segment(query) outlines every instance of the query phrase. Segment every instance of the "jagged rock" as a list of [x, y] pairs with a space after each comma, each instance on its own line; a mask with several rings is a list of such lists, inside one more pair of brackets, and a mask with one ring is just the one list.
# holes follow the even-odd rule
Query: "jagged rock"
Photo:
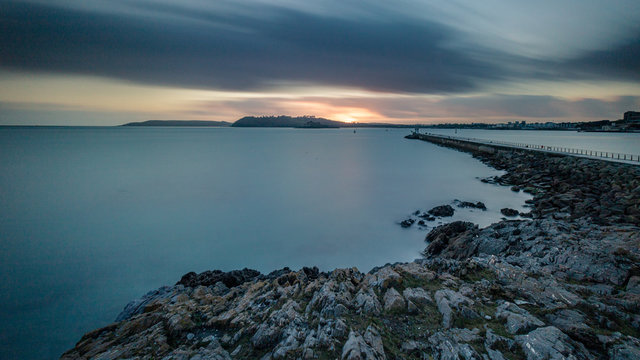
[[592, 328], [585, 324], [586, 318], [584, 314], [575, 310], [562, 309], [555, 313], [546, 315], [548, 320], [551, 324], [570, 336], [572, 338], [579, 341], [589, 347], [593, 347], [600, 348], [596, 332]]
[[422, 213], [422, 214], [417, 217], [419, 217], [427, 221], [435, 221], [436, 219], [435, 217], [430, 215], [427, 213]]
[[355, 298], [355, 307], [360, 310], [361, 313], [379, 315], [382, 309], [382, 307], [373, 289], [369, 288], [368, 290], [361, 289], [358, 293]]
[[459, 310], [462, 305], [472, 305], [474, 301], [464, 296], [458, 292], [448, 289], [436, 291], [435, 296], [436, 303], [439, 310], [443, 317], [442, 324], [445, 329], [449, 329], [451, 326], [452, 317], [454, 313], [454, 310]]
[[475, 359], [480, 360], [482, 358], [474, 349], [470, 344], [463, 342], [466, 340], [458, 333], [449, 331], [447, 332], [438, 332], [431, 336], [428, 339], [434, 358], [443, 360], [464, 359], [470, 360]]
[[520, 334], [528, 332], [533, 329], [545, 325], [543, 322], [530, 314], [525, 310], [510, 302], [505, 302], [497, 307], [495, 315], [499, 319], [507, 320], [505, 327], [508, 332], [512, 334]]
[[430, 281], [436, 278], [435, 273], [423, 265], [415, 261], [410, 263], [400, 264], [394, 266], [395, 271], [399, 273], [410, 275], [412, 277], [422, 280]]
[[393, 288], [389, 288], [384, 296], [384, 307], [385, 311], [400, 311], [404, 310], [406, 305], [405, 301], [401, 295]]
[[517, 210], [509, 208], [503, 208], [500, 210], [503, 215], [510, 217], [514, 217], [519, 215], [519, 213]]
[[584, 349], [571, 341], [569, 337], [557, 328], [552, 326], [535, 329], [526, 335], [519, 335], [514, 338], [520, 345], [528, 360], [558, 360], [570, 358], [575, 359], [588, 359], [593, 357], [587, 355]]
[[487, 209], [485, 204], [484, 203], [479, 201], [474, 203], [475, 202], [464, 201], [460, 201], [456, 200], [455, 202], [457, 206], [457, 207], [464, 208], [473, 208], [483, 210], [483, 211]]
[[612, 360], [633, 360], [640, 359], [640, 341], [637, 339], [627, 339], [622, 343], [620, 343], [613, 346], [611, 348], [608, 352], [609, 358]]
[[183, 285], [189, 287], [197, 287], [198, 285], [207, 286], [213, 285], [220, 281], [226, 286], [230, 288], [234, 287], [259, 276], [261, 272], [251, 269], [246, 268], [242, 270], [235, 270], [228, 272], [223, 272], [219, 270], [208, 271], [198, 274], [191, 272], [184, 275], [176, 285]]
[[378, 330], [374, 326], [370, 325], [363, 336], [353, 330], [349, 333], [349, 337], [343, 347], [341, 358], [344, 360], [382, 360], [387, 358], [384, 351], [381, 337]]
[[496, 360], [505, 359], [500, 349], [507, 349], [510, 351], [514, 350], [516, 346], [518, 346], [514, 340], [496, 334], [492, 329], [485, 325], [486, 332], [485, 333], [485, 338], [484, 345], [488, 355], [491, 360]]
[[404, 298], [419, 306], [423, 306], [433, 302], [429, 294], [422, 288], [406, 288], [403, 292]]
[[410, 227], [415, 223], [415, 219], [408, 218], [410, 219], [406, 219], [402, 221], [401, 221], [400, 225], [404, 228], [406, 228]]
[[469, 247], [469, 244], [473, 239], [477, 233], [478, 229], [476, 225], [470, 222], [456, 221], [451, 223], [439, 226], [430, 231], [425, 240], [429, 244], [424, 252], [426, 256], [433, 256], [438, 255], [458, 259], [469, 257], [475, 252], [475, 248]]
[[264, 349], [270, 346], [274, 345], [278, 342], [281, 333], [281, 329], [276, 326], [271, 325], [266, 323], [262, 323], [258, 329], [251, 339], [251, 343], [255, 349]]
[[352, 302], [352, 291], [354, 291], [354, 285], [347, 281], [337, 282], [333, 279], [328, 279], [319, 290], [315, 292], [311, 300], [307, 306], [307, 311], [314, 309], [319, 309], [321, 314], [325, 316], [339, 316], [351, 306]]
[[640, 295], [640, 276], [631, 276], [628, 281], [626, 288], [626, 292], [630, 294]]
[[388, 288], [394, 285], [399, 285], [402, 281], [402, 277], [395, 271], [389, 267], [383, 267], [371, 274], [367, 274], [365, 280], [369, 285], [384, 289]]
[[455, 211], [454, 208], [449, 205], [441, 205], [435, 207], [428, 211], [428, 214], [439, 217], [452, 217]]
[[293, 300], [288, 300], [287, 303], [282, 306], [282, 308], [272, 313], [267, 320], [260, 325], [255, 333], [251, 338], [251, 343], [255, 349], [264, 349], [272, 346], [280, 342], [284, 327], [295, 320], [300, 317], [299, 310], [299, 306], [297, 302]]

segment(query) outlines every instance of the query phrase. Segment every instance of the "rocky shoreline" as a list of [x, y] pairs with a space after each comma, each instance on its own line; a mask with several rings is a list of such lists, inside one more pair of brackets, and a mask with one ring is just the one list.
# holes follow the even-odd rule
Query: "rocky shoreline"
[[526, 151], [484, 147], [480, 150], [463, 149], [494, 168], [505, 170], [506, 174], [489, 181], [532, 193], [530, 220], [505, 220], [481, 229], [472, 223], [456, 222], [440, 226], [428, 233], [424, 258], [408, 263], [388, 264], [363, 273], [354, 268], [320, 272], [316, 267], [293, 271], [286, 268], [264, 275], [249, 269], [225, 273], [220, 271], [187, 274], [175, 285], [156, 290], [129, 304], [112, 325], [85, 334], [75, 347], [62, 355], [63, 359], [440, 359], [640, 359], [640, 167], [609, 162]]

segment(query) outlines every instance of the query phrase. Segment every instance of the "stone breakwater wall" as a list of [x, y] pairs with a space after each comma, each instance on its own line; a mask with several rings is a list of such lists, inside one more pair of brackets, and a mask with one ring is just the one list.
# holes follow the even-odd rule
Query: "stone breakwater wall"
[[437, 144], [445, 146], [452, 147], [463, 150], [475, 152], [478, 151], [480, 152], [493, 153], [498, 149], [508, 149], [507, 147], [495, 146], [490, 146], [486, 145], [463, 140], [434, 136], [426, 134], [413, 134], [405, 137], [411, 139], [417, 139], [431, 142]]
[[439, 143], [470, 153], [487, 164], [506, 172], [490, 181], [532, 194], [530, 220], [504, 220], [482, 229], [471, 223], [457, 222], [436, 227], [427, 236], [423, 258], [408, 263], [388, 264], [364, 273], [354, 268], [321, 272], [311, 267], [295, 271], [286, 268], [264, 275], [249, 269], [225, 273], [220, 271], [187, 274], [175, 285], [155, 290], [128, 305], [115, 323], [84, 335], [74, 348], [62, 355], [62, 359], [492, 359], [640, 359], [640, 167], [594, 160], [494, 147], [488, 151], [467, 144]]

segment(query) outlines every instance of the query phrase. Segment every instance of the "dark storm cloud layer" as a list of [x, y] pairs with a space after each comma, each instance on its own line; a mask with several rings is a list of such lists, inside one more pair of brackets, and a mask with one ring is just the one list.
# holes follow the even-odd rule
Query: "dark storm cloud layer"
[[[614, 48], [591, 52], [583, 57], [569, 61], [566, 65], [568, 69], [573, 69], [574, 71], [592, 74], [606, 78], [610, 77], [630, 80], [635, 81], [640, 80], [640, 35], [632, 40]], [[580, 74], [575, 75], [580, 77]]]
[[91, 13], [31, 4], [2, 4], [0, 59], [2, 66], [27, 70], [82, 73], [117, 77], [137, 81], [186, 86], [246, 89], [271, 85], [273, 81], [295, 81], [337, 85], [358, 86], [378, 90], [413, 91], [457, 91], [472, 88], [474, 78], [495, 77], [496, 69], [457, 52], [444, 48], [448, 38], [445, 29], [435, 24], [381, 23], [325, 18], [287, 10], [267, 19], [233, 18], [200, 14], [199, 18], [217, 26], [202, 22], [164, 22], [160, 20]]
[[477, 47], [454, 47], [457, 37], [464, 36], [453, 29], [433, 22], [419, 21], [390, 14], [384, 21], [367, 18], [334, 17], [266, 6], [253, 12], [263, 16], [239, 15], [201, 11], [171, 5], [129, 2], [151, 13], [132, 15], [92, 12], [35, 4], [0, 2], [0, 66], [8, 69], [97, 75], [147, 83], [191, 87], [248, 90], [268, 87], [280, 82], [291, 82], [362, 87], [370, 90], [425, 93], [462, 92], [472, 90], [480, 83], [487, 80], [541, 78], [599, 78], [608, 76], [630, 80], [640, 78], [640, 60], [637, 41], [610, 52], [592, 52], [581, 58], [561, 63], [535, 61]]

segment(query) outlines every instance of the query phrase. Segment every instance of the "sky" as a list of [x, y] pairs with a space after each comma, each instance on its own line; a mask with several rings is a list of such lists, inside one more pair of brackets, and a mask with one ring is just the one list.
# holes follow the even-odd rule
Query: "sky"
[[103, 0], [0, 0], [0, 125], [112, 125], [152, 119], [180, 119], [233, 121], [245, 115], [313, 115], [343, 121], [403, 123], [585, 121], [621, 118], [624, 111], [640, 109], [640, 0], [445, 0], [312, 0]]

